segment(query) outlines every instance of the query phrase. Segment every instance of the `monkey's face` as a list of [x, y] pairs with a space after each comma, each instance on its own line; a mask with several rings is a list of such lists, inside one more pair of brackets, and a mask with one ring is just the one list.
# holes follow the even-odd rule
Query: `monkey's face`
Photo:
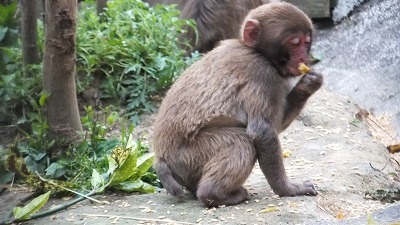
[[300, 64], [303, 64], [309, 66], [310, 61], [309, 56], [310, 49], [312, 40], [312, 31], [296, 31], [291, 30], [287, 31], [282, 31], [280, 35], [271, 39], [266, 33], [267, 38], [265, 38], [266, 42], [262, 43], [256, 47], [260, 52], [263, 55], [269, 60], [280, 73], [281, 76], [290, 77], [302, 75], [302, 72], [298, 69]]
[[297, 7], [288, 3], [270, 3], [259, 7], [251, 11], [246, 18], [242, 26], [241, 32], [241, 40], [244, 44], [260, 53], [278, 70], [280, 76], [299, 76], [301, 73], [298, 68], [300, 64], [310, 65], [309, 52], [312, 40], [313, 26], [311, 21], [307, 15]]
[[290, 76], [298, 76], [302, 74], [298, 68], [300, 63], [303, 63], [308, 66], [310, 62], [309, 56], [309, 52], [311, 44], [311, 34], [309, 33], [297, 32], [284, 40], [283, 45], [283, 49], [287, 58], [286, 64], [284, 65], [285, 69], [285, 73]]

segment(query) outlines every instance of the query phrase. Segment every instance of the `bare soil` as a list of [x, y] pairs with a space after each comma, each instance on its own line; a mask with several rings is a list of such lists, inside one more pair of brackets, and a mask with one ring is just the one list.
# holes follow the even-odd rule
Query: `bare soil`
[[[392, 126], [394, 117], [399, 128], [399, 63], [400, 46], [398, 29], [400, 4], [395, 0], [368, 0], [349, 18], [336, 26], [319, 31], [313, 50], [317, 55], [322, 55], [322, 61], [313, 68], [325, 74], [325, 86], [312, 97], [301, 115], [280, 137], [284, 151], [291, 151], [292, 155], [285, 159], [287, 174], [295, 180], [312, 179], [319, 193], [316, 197], [306, 196], [281, 198], [273, 194], [266, 180], [257, 165], [245, 185], [253, 195], [250, 200], [236, 206], [207, 209], [198, 201], [188, 195], [181, 199], [175, 198], [161, 190], [157, 193], [144, 195], [128, 194], [107, 194], [103, 196], [95, 196], [105, 204], [92, 203], [86, 200], [57, 214], [30, 222], [25, 224], [169, 224], [291, 224], [333, 224], [366, 225], [367, 212], [373, 212], [374, 219], [381, 225], [400, 222], [400, 203], [385, 204], [370, 198], [366, 192], [399, 187], [400, 166], [393, 159], [400, 161], [400, 154], [390, 155], [386, 149], [386, 145], [400, 143], [395, 137], [399, 138]], [[16, 186], [0, 195], [0, 221], [18, 200], [31, 192], [22, 187]], [[137, 134], [149, 138], [154, 115], [148, 115], [141, 126], [136, 129]], [[358, 104], [370, 111], [376, 111], [379, 116], [360, 114], [360, 109], [353, 100], [328, 91], [327, 90], [353, 97]], [[47, 207], [64, 204], [64, 200], [52, 199]], [[363, 119], [362, 123], [356, 119], [355, 115]], [[4, 141], [2, 133], [0, 133], [0, 143]]]
[[[44, 218], [28, 222], [27, 224], [168, 224], [190, 223], [197, 224], [323, 224], [329, 224], [356, 217], [367, 218], [366, 213], [398, 204], [384, 204], [366, 196], [366, 192], [400, 186], [394, 179], [399, 178], [389, 172], [399, 173], [399, 166], [388, 159], [397, 155], [390, 155], [382, 143], [392, 130], [389, 124], [372, 132], [370, 126], [372, 120], [379, 122], [381, 118], [375, 118], [370, 114], [364, 123], [355, 119], [355, 114], [359, 112], [359, 108], [348, 98], [321, 89], [309, 101], [300, 117], [284, 132], [279, 136], [284, 150], [292, 154], [284, 160], [288, 175], [295, 180], [311, 179], [315, 184], [319, 194], [315, 197], [308, 196], [292, 197], [279, 197], [273, 193], [257, 164], [245, 185], [253, 195], [249, 201], [236, 206], [207, 209], [189, 194], [181, 199], [173, 197], [161, 190], [157, 193], [144, 195], [128, 194], [110, 194], [102, 196], [95, 196], [105, 204], [92, 203], [86, 200], [60, 213]], [[6, 212], [14, 206], [13, 201], [27, 194], [29, 190], [14, 188], [1, 195], [0, 210], [0, 218], [4, 217]], [[155, 115], [145, 117], [145, 122], [136, 130], [138, 134], [148, 139], [151, 134], [151, 125]], [[49, 203], [49, 207], [65, 203], [64, 200], [54, 199]], [[381, 172], [376, 169], [384, 168]]]

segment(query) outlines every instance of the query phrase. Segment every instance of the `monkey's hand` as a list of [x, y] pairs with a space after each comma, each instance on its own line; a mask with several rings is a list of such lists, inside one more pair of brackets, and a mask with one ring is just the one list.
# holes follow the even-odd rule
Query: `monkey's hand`
[[322, 85], [323, 81], [323, 77], [321, 74], [311, 71], [302, 77], [300, 81], [299, 81], [288, 95], [286, 99], [288, 104], [285, 111], [284, 118], [282, 124], [282, 130], [286, 129], [290, 124], [298, 115], [302, 109], [308, 98], [318, 90]]
[[303, 76], [301, 80], [298, 82], [289, 95], [290, 97], [295, 99], [298, 101], [305, 101], [321, 87], [323, 83], [323, 78], [322, 74], [312, 71]]

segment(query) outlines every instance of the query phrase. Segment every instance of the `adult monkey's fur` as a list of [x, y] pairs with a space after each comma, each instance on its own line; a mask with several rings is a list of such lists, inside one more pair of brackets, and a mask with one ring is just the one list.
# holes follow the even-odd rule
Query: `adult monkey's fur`
[[271, 2], [278, 2], [278, 0], [147, 0], [151, 5], [160, 4], [176, 4], [177, 8], [181, 10], [181, 17], [185, 19], [193, 19], [197, 25], [198, 37], [196, 34], [195, 30], [190, 27], [186, 27], [187, 31], [183, 36], [188, 39], [192, 48], [187, 50], [190, 51], [196, 50], [203, 53], [211, 50], [222, 40], [234, 38], [239, 38], [239, 28], [244, 18], [250, 10], [255, 8], [263, 4]]

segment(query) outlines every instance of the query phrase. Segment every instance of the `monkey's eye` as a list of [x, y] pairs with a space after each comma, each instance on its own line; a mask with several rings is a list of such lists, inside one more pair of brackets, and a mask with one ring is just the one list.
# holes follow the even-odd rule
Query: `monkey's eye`
[[291, 39], [290, 43], [294, 45], [298, 45], [300, 42], [300, 38], [296, 37], [298, 38], [295, 38]]
[[311, 41], [311, 37], [310, 36], [306, 36], [304, 41], [307, 43], [310, 43]]

